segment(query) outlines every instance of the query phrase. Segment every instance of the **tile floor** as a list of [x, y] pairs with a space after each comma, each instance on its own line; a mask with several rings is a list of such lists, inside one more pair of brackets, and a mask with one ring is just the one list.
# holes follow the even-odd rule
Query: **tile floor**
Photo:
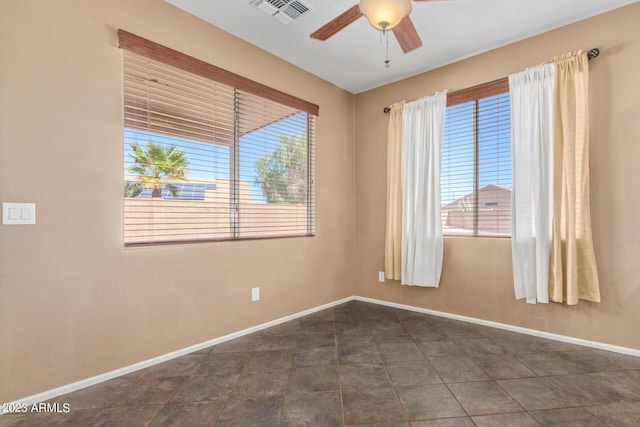
[[354, 301], [75, 392], [56, 398], [51, 402], [68, 403], [72, 411], [66, 414], [17, 414], [0, 416], [0, 426], [247, 426], [444, 426], [640, 426], [640, 358], [602, 351], [412, 312]]

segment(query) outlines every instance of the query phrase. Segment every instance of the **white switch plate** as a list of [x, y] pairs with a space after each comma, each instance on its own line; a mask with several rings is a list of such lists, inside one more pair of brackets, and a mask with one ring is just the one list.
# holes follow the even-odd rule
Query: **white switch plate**
[[253, 287], [252, 290], [251, 297], [252, 295], [252, 302], [260, 300], [260, 288], [258, 287]]
[[385, 282], [385, 273], [383, 271], [379, 271], [378, 274], [378, 278], [379, 282]]
[[35, 203], [14, 203], [2, 202], [2, 224], [7, 225], [18, 225], [35, 224], [36, 216], [36, 207]]

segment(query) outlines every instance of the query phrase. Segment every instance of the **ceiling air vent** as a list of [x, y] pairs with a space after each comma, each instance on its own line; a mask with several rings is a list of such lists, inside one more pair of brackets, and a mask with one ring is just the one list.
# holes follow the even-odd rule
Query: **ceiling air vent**
[[302, 15], [310, 11], [310, 7], [299, 0], [253, 0], [252, 3], [261, 10], [273, 17], [277, 20], [285, 24], [289, 24]]

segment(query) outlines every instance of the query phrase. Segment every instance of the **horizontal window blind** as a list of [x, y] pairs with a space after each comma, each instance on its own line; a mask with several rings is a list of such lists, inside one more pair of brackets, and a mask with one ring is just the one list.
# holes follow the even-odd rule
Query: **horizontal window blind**
[[124, 50], [124, 104], [125, 112], [124, 123], [127, 128], [153, 132], [191, 140], [227, 145], [233, 143], [234, 99], [234, 88], [164, 65]]
[[205, 78], [241, 90], [258, 95], [264, 98], [308, 113], [315, 116], [319, 116], [319, 106], [236, 74], [152, 41], [123, 30], [119, 28], [118, 35], [119, 47], [130, 52], [135, 53], [147, 58]]
[[[443, 235], [494, 236], [509, 236], [511, 227], [511, 172], [510, 113], [509, 92], [503, 92], [458, 103], [447, 107], [442, 152], [441, 185], [441, 211]], [[481, 96], [493, 88], [483, 85], [483, 90], [475, 92]], [[507, 90], [502, 81], [498, 83]]]
[[240, 106], [238, 120], [240, 135], [238, 147], [239, 151], [239, 184], [250, 181], [259, 195], [260, 203], [255, 203], [255, 196], [242, 188], [238, 195], [239, 215], [238, 231], [241, 236], [250, 237], [259, 237], [313, 234], [313, 182], [310, 178], [313, 171], [310, 143], [313, 139], [313, 117], [303, 112], [265, 100], [257, 96], [240, 91], [239, 96]]
[[284, 105], [126, 50], [124, 50], [124, 241], [127, 246], [201, 242], [205, 241], [314, 235], [313, 138], [314, 116], [293, 107]]

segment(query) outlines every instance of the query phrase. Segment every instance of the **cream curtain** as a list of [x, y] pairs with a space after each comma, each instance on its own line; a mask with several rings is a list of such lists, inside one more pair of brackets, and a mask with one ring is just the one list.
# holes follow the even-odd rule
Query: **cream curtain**
[[431, 287], [438, 287], [442, 267], [443, 241], [440, 203], [440, 172], [441, 150], [446, 109], [446, 90], [404, 105], [402, 119], [401, 164], [402, 186], [402, 226], [401, 283], [405, 285]]
[[385, 275], [386, 279], [395, 280], [401, 280], [402, 208], [401, 165], [401, 142], [403, 103], [402, 101], [391, 106], [390, 117], [388, 128], [387, 149], [387, 193], [386, 216], [385, 257]]
[[558, 302], [566, 301], [569, 305], [577, 304], [578, 299], [600, 302], [599, 284], [592, 235], [590, 215], [589, 172], [588, 83], [588, 59], [586, 53], [579, 51], [553, 59], [556, 68], [554, 114], [554, 190], [549, 292], [552, 300]]
[[509, 76], [509, 82], [511, 102], [512, 148], [512, 216], [511, 221], [512, 235], [511, 239], [515, 295], [517, 299], [526, 299], [527, 303], [548, 303], [549, 255], [551, 239], [552, 205], [553, 104], [554, 94], [554, 74], [555, 66], [551, 64], [543, 64]]

